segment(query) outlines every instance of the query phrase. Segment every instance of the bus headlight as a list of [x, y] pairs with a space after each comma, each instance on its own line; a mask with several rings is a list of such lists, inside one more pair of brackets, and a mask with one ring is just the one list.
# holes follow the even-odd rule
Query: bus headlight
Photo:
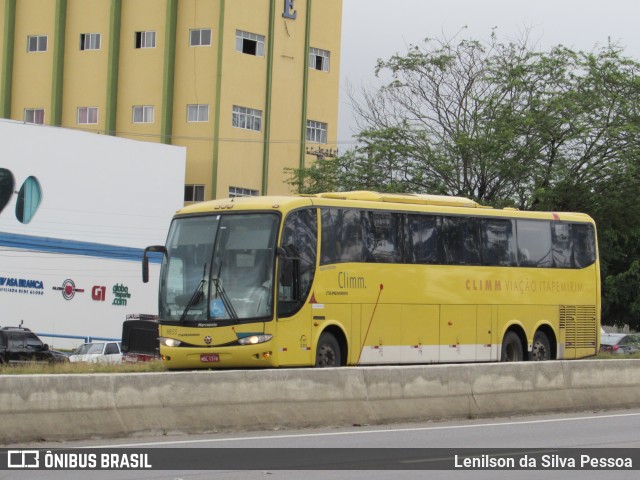
[[257, 335], [253, 335], [246, 337], [238, 339], [238, 343], [242, 345], [250, 345], [262, 343], [266, 342], [272, 339], [272, 335], [266, 334], [261, 334]]
[[181, 346], [182, 342], [178, 340], [171, 338], [161, 337], [159, 338], [160, 344], [161, 346], [172, 347], [176, 347]]

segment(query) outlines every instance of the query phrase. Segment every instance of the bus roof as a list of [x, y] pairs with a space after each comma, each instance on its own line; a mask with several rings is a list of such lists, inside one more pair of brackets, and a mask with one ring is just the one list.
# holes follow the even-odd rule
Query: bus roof
[[594, 222], [587, 214], [570, 212], [548, 212], [522, 211], [510, 207], [499, 209], [481, 205], [473, 200], [463, 197], [425, 194], [412, 194], [380, 193], [372, 191], [350, 191], [348, 192], [326, 192], [317, 194], [282, 196], [254, 196], [229, 198], [196, 203], [185, 207], [176, 213], [180, 215], [220, 212], [234, 210], [251, 211], [268, 210], [280, 210], [287, 211], [311, 205], [322, 206], [381, 209], [436, 213], [462, 214], [516, 218], [529, 218], [555, 220], [565, 220]]

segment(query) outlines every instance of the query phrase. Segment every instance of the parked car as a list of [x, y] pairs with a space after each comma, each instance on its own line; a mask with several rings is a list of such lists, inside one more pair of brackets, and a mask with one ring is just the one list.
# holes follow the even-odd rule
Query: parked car
[[81, 345], [69, 356], [69, 361], [74, 362], [99, 363], [122, 363], [122, 355], [121, 342], [113, 341], [105, 342], [95, 342], [85, 343]]
[[640, 352], [640, 334], [601, 334], [601, 344], [600, 351], [605, 352], [624, 355], [633, 353]]
[[158, 317], [154, 315], [142, 314], [128, 314], [126, 320], [123, 324], [122, 335], [122, 340], [123, 362], [143, 362], [156, 360], [160, 358], [159, 351], [159, 334]]
[[0, 328], [0, 364], [21, 364], [34, 362], [41, 363], [57, 363], [68, 362], [69, 360], [66, 354], [50, 349], [48, 344], [45, 343], [34, 333], [29, 328], [19, 327], [4, 327]]

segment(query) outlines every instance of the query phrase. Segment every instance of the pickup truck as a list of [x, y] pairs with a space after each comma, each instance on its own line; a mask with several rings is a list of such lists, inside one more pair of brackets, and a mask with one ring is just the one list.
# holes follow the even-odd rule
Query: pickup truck
[[30, 329], [22, 327], [2, 327], [0, 330], [0, 364], [23, 364], [35, 362], [40, 363], [54, 363], [69, 362], [68, 358], [66, 354], [50, 349], [48, 344], [45, 343], [34, 333]]

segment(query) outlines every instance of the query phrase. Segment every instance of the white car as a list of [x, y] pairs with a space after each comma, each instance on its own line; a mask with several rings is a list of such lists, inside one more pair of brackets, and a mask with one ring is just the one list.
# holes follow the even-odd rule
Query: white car
[[105, 363], [122, 363], [122, 355], [121, 342], [112, 341], [114, 342], [97, 342], [85, 343], [78, 347], [69, 357], [69, 362]]

